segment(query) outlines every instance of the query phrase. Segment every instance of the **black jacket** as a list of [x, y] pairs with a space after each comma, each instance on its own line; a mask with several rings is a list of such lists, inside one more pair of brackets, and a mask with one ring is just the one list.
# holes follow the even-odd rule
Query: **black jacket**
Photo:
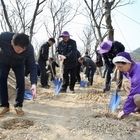
[[77, 66], [78, 63], [77, 58], [77, 48], [76, 41], [75, 41], [71, 39], [70, 38], [67, 42], [61, 41], [59, 43], [56, 49], [56, 53], [59, 54], [63, 55], [67, 58], [63, 60], [65, 61], [64, 62], [63, 65], [64, 63], [64, 68], [66, 69], [70, 69]]
[[17, 54], [14, 50], [12, 44], [11, 46], [11, 41], [13, 36], [15, 33], [8, 32], [4, 32], [0, 34], [0, 63], [2, 63], [2, 64], [12, 68], [22, 64], [26, 61], [24, 60], [27, 59], [28, 63], [31, 76], [31, 84], [36, 83], [37, 83], [37, 71], [35, 63], [34, 52], [33, 46], [30, 43], [27, 47], [25, 51], [19, 54]]
[[83, 57], [83, 64], [85, 68], [86, 66], [86, 70], [85, 73], [88, 78], [89, 70], [96, 70], [96, 63], [95, 65], [94, 61], [87, 57]]
[[112, 46], [108, 53], [103, 54], [104, 61], [106, 65], [111, 65], [109, 64], [113, 65], [113, 62], [112, 61], [115, 56], [120, 52], [124, 52], [125, 50], [125, 48], [123, 44], [117, 41], [113, 41]]
[[46, 64], [47, 59], [48, 61], [49, 52], [49, 48], [50, 46], [48, 42], [46, 43], [44, 43], [41, 47], [39, 51], [39, 56], [38, 61], [44, 61]]

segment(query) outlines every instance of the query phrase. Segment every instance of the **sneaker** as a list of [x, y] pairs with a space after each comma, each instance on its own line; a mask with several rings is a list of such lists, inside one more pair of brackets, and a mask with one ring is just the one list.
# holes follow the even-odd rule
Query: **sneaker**
[[50, 87], [50, 85], [45, 85], [47, 86], [42, 86], [42, 88], [44, 88], [49, 89]]
[[75, 93], [74, 89], [71, 89], [70, 87], [70, 92], [73, 93]]
[[15, 112], [16, 110], [17, 115], [23, 116], [24, 114], [24, 112], [21, 107], [15, 107]]
[[107, 92], [105, 91], [110, 91], [110, 87], [107, 88], [107, 87], [103, 89], [103, 93]]
[[59, 91], [62, 93], [66, 93], [66, 89], [63, 89], [63, 88]]
[[70, 90], [71, 93], [75, 93], [75, 91], [74, 90]]
[[6, 115], [5, 114], [10, 112], [10, 111], [9, 107], [2, 107], [0, 111], [0, 116]]

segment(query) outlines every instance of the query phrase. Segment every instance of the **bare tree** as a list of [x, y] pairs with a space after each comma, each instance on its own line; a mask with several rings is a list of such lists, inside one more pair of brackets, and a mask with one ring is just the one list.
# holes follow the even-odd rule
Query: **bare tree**
[[[109, 0], [111, 1], [107, 0], [101, 0], [103, 1], [99, 0], [84, 0], [86, 6], [88, 10], [89, 16], [90, 17], [91, 15], [91, 19], [93, 24], [93, 29], [96, 40], [95, 47], [95, 51], [97, 48], [99, 43], [103, 41], [106, 36], [108, 40], [114, 40], [114, 30], [112, 25], [111, 14], [111, 10], [112, 10], [117, 7], [122, 6], [129, 4], [131, 4], [134, 2], [130, 0]], [[107, 25], [104, 25], [104, 20], [103, 20], [105, 17], [105, 24]]]
[[[4, 2], [4, 0], [1, 0], [2, 7], [1, 18], [3, 18], [2, 22], [1, 20], [1, 25], [2, 29], [7, 30], [5, 31], [17, 32], [21, 32], [28, 33], [30, 37], [30, 41], [32, 41], [32, 39], [33, 35], [37, 32], [34, 29], [37, 17], [43, 10], [44, 5], [43, 5], [46, 0], [36, 0], [36, 5], [34, 1], [28, 1], [30, 2], [23, 0], [22, 1], [16, 0], [9, 0], [9, 2]], [[5, 25], [6, 22], [6, 27]], [[7, 28], [8, 26], [8, 30]]]
[[[48, 4], [47, 6], [49, 13], [48, 20], [44, 22], [45, 28], [48, 35], [49, 36], [53, 36], [51, 37], [57, 38], [57, 39], [56, 43], [57, 42], [59, 41], [59, 37], [61, 33], [64, 28], [65, 27], [69, 25], [70, 23], [74, 18], [77, 14], [78, 8], [79, 6], [78, 5], [73, 8], [74, 4], [73, 4], [67, 0], [56, 0], [58, 1], [52, 0], [48, 0]], [[54, 47], [52, 47], [52, 56], [55, 57]], [[51, 25], [51, 29], [50, 27], [49, 25]], [[51, 22], [48, 22], [49, 21]], [[56, 44], [57, 46], [57, 43]]]

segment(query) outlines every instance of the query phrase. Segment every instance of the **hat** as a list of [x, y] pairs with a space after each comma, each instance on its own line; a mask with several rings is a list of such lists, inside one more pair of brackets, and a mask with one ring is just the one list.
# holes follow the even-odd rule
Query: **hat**
[[134, 62], [131, 58], [130, 54], [127, 52], [121, 52], [119, 53], [118, 53], [116, 57], [113, 58], [113, 63], [120, 62], [133, 63]]
[[99, 53], [102, 54], [103, 54], [107, 52], [111, 49], [112, 45], [112, 41], [105, 41], [107, 42], [103, 42], [100, 44], [100, 48]]
[[61, 35], [58, 37], [62, 37], [65, 36], [69, 37], [70, 35], [68, 31], [63, 31]]

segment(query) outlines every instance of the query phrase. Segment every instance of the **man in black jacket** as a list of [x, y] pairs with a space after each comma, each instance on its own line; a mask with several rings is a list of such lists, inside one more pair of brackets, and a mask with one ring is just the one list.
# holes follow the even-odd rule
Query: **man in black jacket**
[[[60, 55], [64, 55], [66, 58], [65, 60], [64, 58], [63, 67], [64, 65], [63, 74], [63, 83], [62, 88], [60, 92], [66, 92], [68, 86], [68, 84], [71, 92], [74, 93], [74, 89], [76, 78], [76, 69], [78, 64], [77, 57], [77, 48], [76, 41], [71, 39], [70, 38], [70, 34], [66, 31], [65, 31], [59, 36], [63, 38], [63, 40], [59, 42], [59, 43], [56, 49], [56, 53]], [[70, 81], [70, 85], [69, 83], [69, 80], [71, 80]], [[69, 74], [70, 75], [70, 79], [69, 78]]]
[[11, 68], [14, 72], [16, 79], [16, 94], [15, 105], [14, 105], [16, 113], [19, 115], [24, 115], [24, 111], [22, 109], [23, 104], [25, 87], [24, 74], [24, 63], [25, 59], [26, 59], [29, 65], [31, 85], [31, 89], [33, 92], [35, 97], [36, 93], [37, 75], [37, 70], [35, 64], [34, 51], [33, 47], [30, 43], [29, 41], [29, 37], [23, 33], [18, 33], [4, 32], [0, 34], [0, 89], [1, 107], [0, 116], [2, 116], [6, 114], [6, 113], [10, 111], [8, 99], [8, 95], [7, 82], [8, 75]]
[[39, 53], [38, 63], [40, 68], [41, 75], [41, 79], [39, 80], [41, 80], [41, 84], [43, 88], [49, 88], [50, 86], [49, 87], [48, 82], [49, 74], [47, 73], [48, 69], [45, 67], [50, 64], [46, 64], [48, 60], [49, 54], [49, 47], [53, 45], [55, 43], [55, 39], [53, 38], [49, 38], [48, 42], [44, 43], [41, 47]]
[[[114, 65], [112, 61], [115, 56], [120, 52], [123, 52], [125, 49], [124, 45], [121, 43], [117, 41], [104, 41], [106, 42], [102, 42], [100, 45], [100, 48], [99, 53], [102, 54], [102, 55], [104, 59], [105, 64], [107, 68], [107, 73], [106, 78], [105, 89], [104, 87], [103, 92], [109, 91], [110, 90], [111, 82], [111, 73], [113, 73]], [[122, 81], [123, 77], [121, 72], [120, 74], [119, 80], [118, 83], [118, 87], [116, 88], [120, 89], [122, 85]]]
[[94, 61], [87, 57], [81, 57], [77, 60], [86, 68], [85, 73], [85, 77], [87, 77], [89, 82], [88, 82], [87, 86], [88, 84], [88, 86], [93, 85], [93, 78], [96, 71], [96, 63], [95, 65]]

